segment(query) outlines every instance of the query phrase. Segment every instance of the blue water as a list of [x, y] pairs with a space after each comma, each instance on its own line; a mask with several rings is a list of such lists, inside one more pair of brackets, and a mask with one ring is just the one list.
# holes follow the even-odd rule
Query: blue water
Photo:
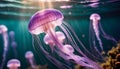
[[[32, 43], [32, 39], [31, 35], [28, 31], [28, 25], [30, 17], [37, 11], [43, 9], [43, 3], [45, 8], [53, 8], [60, 10], [63, 14], [65, 18], [64, 19], [67, 23], [71, 25], [73, 29], [81, 41], [87, 46], [89, 45], [88, 39], [89, 37], [88, 33], [89, 31], [89, 26], [90, 20], [89, 22], [89, 17], [92, 13], [96, 13], [100, 14], [101, 18], [101, 24], [106, 33], [112, 36], [118, 41], [120, 40], [120, 7], [120, 1], [118, 0], [102, 0], [95, 2], [91, 0], [81, 0], [83, 1], [76, 0], [72, 0], [68, 2], [64, 1], [60, 2], [51, 2], [51, 3], [53, 7], [50, 7], [49, 3], [47, 2], [42, 2], [44, 3], [39, 2], [36, 0], [15, 0], [3, 0], [1, 1], [0, 2], [0, 24], [3, 24], [7, 26], [8, 28], [8, 32], [13, 31], [15, 31], [15, 39], [17, 43], [18, 47], [17, 48], [18, 57], [17, 57], [21, 62], [21, 69], [25, 69], [30, 65], [28, 65], [26, 60], [24, 57], [25, 52], [29, 50], [33, 51], [36, 60], [36, 64], [45, 65], [43, 64], [48, 64], [51, 69], [54, 65], [51, 64], [48, 60], [44, 59], [43, 55], [39, 56], [38, 51], [40, 50], [37, 50], [33, 49]], [[8, 60], [14, 58], [13, 50], [11, 46], [12, 45], [9, 45], [9, 49], [6, 58], [7, 59], [4, 66], [4, 69], [7, 69], [6, 65]], [[109, 40], [108, 42], [104, 42], [105, 46], [104, 45], [104, 50], [106, 51], [110, 50], [113, 46], [115, 44], [109, 43]], [[0, 64], [2, 60], [3, 46], [2, 36], [0, 36]], [[60, 6], [72, 6], [69, 8], [60, 8]], [[92, 6], [90, 5], [93, 4]], [[84, 39], [83, 37], [84, 34]]]

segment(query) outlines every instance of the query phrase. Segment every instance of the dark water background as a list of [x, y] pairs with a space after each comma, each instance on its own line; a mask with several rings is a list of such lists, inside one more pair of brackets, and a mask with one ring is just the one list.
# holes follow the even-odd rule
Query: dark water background
[[[82, 1], [77, 0], [73, 0], [69, 2], [52, 2], [53, 8], [57, 9], [61, 11], [65, 17], [64, 16], [64, 21], [71, 25], [75, 32], [78, 36], [80, 40], [84, 43], [86, 47], [89, 45], [88, 39], [89, 37], [88, 32], [89, 34], [89, 28], [90, 22], [89, 17], [92, 13], [96, 13], [100, 14], [101, 18], [101, 20], [100, 22], [102, 26], [106, 33], [112, 36], [118, 41], [120, 40], [120, 1], [118, 0], [101, 0], [97, 2], [91, 2], [90, 0], [86, 1], [82, 0]], [[8, 32], [13, 31], [15, 31], [15, 39], [18, 45], [17, 49], [18, 57], [18, 58], [21, 62], [21, 69], [25, 69], [28, 65], [26, 60], [24, 57], [25, 52], [29, 50], [33, 51], [34, 55], [35, 55], [36, 63], [41, 65], [45, 64], [44, 61], [41, 60], [44, 59], [38, 56], [38, 55], [33, 48], [32, 43], [32, 39], [31, 35], [28, 31], [28, 25], [30, 17], [37, 11], [42, 9], [41, 4], [38, 3], [40, 2], [35, 1], [34, 3], [32, 0], [32, 2], [28, 0], [27, 4], [25, 1], [19, 0], [20, 1], [16, 0], [17, 1], [2, 0], [4, 1], [0, 1], [0, 24], [3, 24], [7, 26], [8, 28]], [[10, 44], [9, 46], [9, 49], [6, 58], [7, 59], [5, 63], [4, 69], [7, 69], [6, 66], [7, 61], [10, 59], [14, 58], [14, 53], [12, 48]], [[2, 36], [0, 36], [0, 62], [1, 64], [3, 49], [3, 45]], [[110, 49], [114, 45], [109, 42], [103, 42], [104, 44], [104, 48], [106, 51]], [[68, 5], [73, 6], [70, 8], [61, 8], [59, 7], [64, 5]], [[49, 8], [48, 2], [44, 2], [45, 6], [45, 8]], [[94, 4], [92, 3], [97, 3], [97, 6], [95, 7], [90, 6], [89, 4]], [[47, 63], [49, 63], [48, 61]]]

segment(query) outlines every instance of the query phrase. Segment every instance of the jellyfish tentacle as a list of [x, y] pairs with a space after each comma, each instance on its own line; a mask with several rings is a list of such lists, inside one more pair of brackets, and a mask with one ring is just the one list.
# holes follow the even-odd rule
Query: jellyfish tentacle
[[7, 53], [8, 49], [8, 37], [7, 30], [8, 30], [6, 26], [4, 25], [0, 25], [0, 35], [1, 33], [3, 38], [4, 44], [4, 49], [2, 57], [2, 59], [3, 57], [2, 62], [0, 66], [0, 69], [2, 69], [5, 63]]
[[[70, 28], [70, 26], [66, 24], [66, 22], [63, 23], [65, 25], [63, 25], [64, 28], [61, 27], [64, 30], [65, 33], [68, 33], [69, 35], [66, 36], [69, 38], [69, 40], [73, 40], [73, 41], [71, 41], [72, 44], [75, 44], [76, 46], [73, 46], [73, 47], [77, 47], [77, 48], [75, 48], [78, 52], [81, 53], [84, 57], [87, 57], [86, 55], [84, 55], [84, 53], [82, 51], [80, 51], [80, 49], [78, 48], [76, 43], [75, 40], [73, 40], [73, 36], [70, 33], [68, 29], [70, 29], [70, 31], [74, 34], [75, 37], [85, 51], [86, 53], [90, 54], [91, 56], [95, 57], [93, 54], [90, 53], [89, 51], [85, 48], [84, 44], [79, 39], [76, 34], [73, 32], [73, 30]], [[64, 27], [67, 26], [68, 28]], [[69, 36], [69, 35], [71, 35]], [[64, 28], [65, 28], [65, 29]], [[72, 38], [72, 39], [71, 38]]]
[[[103, 50], [102, 42], [99, 36], [100, 34], [98, 29], [98, 25], [97, 25], [98, 23], [92, 23], [93, 28], [94, 32], [97, 32], [93, 34], [93, 36], [92, 37], [94, 37], [94, 34], [95, 34], [100, 46], [100, 50], [98, 50], [97, 46], [96, 46], [95, 38], [93, 38], [92, 42], [93, 41], [93, 46], [96, 51], [98, 53], [100, 58], [103, 59], [104, 58], [101, 53]], [[104, 60], [101, 60], [104, 61]], [[97, 28], [95, 29], [95, 28]], [[96, 25], [96, 26], [95, 26]], [[100, 50], [101, 50], [101, 51]]]
[[[67, 34], [71, 33], [69, 31], [68, 29], [70, 29], [70, 31], [74, 34], [75, 38], [76, 38], [83, 48], [84, 50], [85, 48], [85, 53], [86, 51], [89, 55], [91, 53], [86, 49], [84, 45], [79, 39], [76, 34], [75, 34], [71, 28], [68, 24], [65, 23], [67, 22], [63, 22], [63, 27], [64, 27], [63, 29], [62, 26], [60, 26], [63, 30], [64, 32], [65, 31], [65, 33], [69, 33]], [[87, 57], [89, 56], [87, 56], [78, 48], [79, 49], [78, 52], [83, 56], [85, 56], [83, 57], [87, 59], [87, 61], [88, 61], [93, 65], [95, 69], [101, 69], [101, 67], [96, 63], [90, 59]], [[91, 54], [91, 55], [95, 57], [95, 56]], [[66, 26], [68, 27], [66, 28], [65, 26]], [[73, 36], [69, 37], [72, 38], [72, 37]], [[65, 27], [65, 29], [64, 31], [64, 29]], [[66, 31], [67, 29], [68, 31]], [[72, 40], [71, 38], [70, 40]], [[71, 43], [72, 43], [72, 42], [71, 41]], [[73, 45], [73, 47], [74, 47], [74, 46]]]
[[17, 46], [17, 42], [15, 40], [15, 32], [14, 31], [10, 31], [9, 33], [11, 40], [11, 45], [13, 49], [14, 53], [14, 57], [17, 58], [17, 52], [16, 48]]
[[4, 43], [4, 50], [7, 51], [8, 50], [7, 46], [8, 48], [8, 36], [7, 32], [5, 33], [3, 33], [3, 37]]
[[100, 14], [94, 13], [90, 15], [90, 19], [92, 22], [91, 21], [93, 28], [94, 32], [98, 41], [101, 51], [103, 51], [103, 47], [102, 42], [100, 38], [100, 33], [99, 28], [98, 24], [99, 26], [99, 20], [102, 18], [98, 15]]
[[[69, 38], [71, 42], [74, 46], [73, 46], [80, 54], [86, 57], [86, 55], [80, 50], [72, 36], [68, 30], [64, 27], [64, 28], [61, 26], [59, 27], [66, 33], [68, 38]], [[68, 36], [68, 34], [69, 34], [69, 35]], [[76, 45], [74, 45], [74, 44], [75, 44]]]
[[[94, 59], [102, 61], [104, 60], [102, 59], [103, 57], [99, 51], [96, 46], [95, 39], [95, 35], [93, 30], [90, 30], [94, 28], [92, 28], [92, 24], [90, 24], [89, 31], [89, 36], [92, 36], [90, 37], [89, 37], [90, 49], [92, 50], [90, 50], [92, 53], [96, 53], [93, 55], [96, 55], [92, 57], [94, 57]], [[94, 52], [94, 51], [95, 51], [96, 52]], [[98, 56], [98, 54], [99, 54], [99, 55]], [[96, 59], [96, 57], [97, 57], [97, 58]]]
[[106, 34], [103, 29], [100, 23], [99, 22], [99, 27], [103, 37], [109, 40], [115, 41], [113, 42], [116, 44], [117, 44], [117, 40], [111, 36]]
[[103, 52], [102, 40], [101, 42], [100, 35], [98, 25], [99, 24], [95, 22], [97, 21], [93, 21], [92, 25], [93, 23], [93, 28], [97, 39], [99, 43], [101, 49]]
[[34, 53], [33, 55], [32, 51], [27, 51], [25, 54], [25, 58], [29, 61], [31, 68], [33, 68], [34, 69], [36, 65], [35, 66], [34, 57]]
[[[78, 63], [78, 61], [74, 58], [71, 57], [76, 56], [72, 54], [74, 53], [69, 54], [71, 53], [67, 53], [67, 51], [66, 50], [65, 52], [63, 46], [61, 50], [68, 55], [70, 56], [67, 58], [71, 59], [70, 58], [70, 57], [74, 60], [75, 60], [76, 63]], [[91, 67], [93, 66], [90, 66], [83, 62], [79, 60], [79, 61], [80, 64], [86, 66]], [[56, 45], [58, 45], [57, 43]], [[65, 57], [64, 59], [66, 59]], [[53, 37], [54, 37], [54, 36], [53, 35]], [[62, 44], [62, 43], [61, 42], [61, 44]]]
[[72, 59], [74, 59], [74, 61], [82, 66], [91, 67], [89, 68], [94, 68], [89, 62], [83, 59], [84, 58], [77, 55], [72, 55]]
[[70, 67], [63, 63], [62, 63], [55, 58], [53, 57], [46, 51], [44, 49], [39, 42], [39, 37], [36, 37], [35, 35], [35, 39], [37, 39], [37, 43], [39, 44], [39, 48], [41, 51], [46, 57], [49, 61], [50, 61], [56, 66], [60, 69], [62, 66], [62, 69], [68, 69], [66, 68], [71, 69]]
[[[66, 54], [67, 55], [62, 56], [64, 59], [69, 60], [71, 59], [75, 61], [74, 62], [81, 65], [82, 66], [90, 67], [93, 68], [93, 67], [90, 63], [89, 61], [84, 61], [86, 60], [82, 59], [83, 58], [79, 56], [74, 54], [74, 49], [71, 45], [67, 44], [63, 46], [62, 52]], [[62, 54], [61, 53], [61, 55], [62, 55]]]
[[62, 44], [58, 41], [60, 40], [58, 39], [56, 34], [55, 31], [50, 31], [50, 35], [49, 35], [52, 39], [56, 45], [57, 46], [60, 48], [62, 48]]
[[[17, 47], [17, 43], [14, 41], [12, 41], [11, 45], [12, 47]], [[15, 58], [17, 58], [17, 50], [14, 48], [13, 49]]]
[[[74, 60], [75, 60], [76, 63], [78, 63], [78, 61], [76, 59], [77, 57], [76, 55], [74, 55], [74, 48], [76, 49], [76, 51], [78, 51], [80, 55], [81, 58], [81, 56], [87, 59], [88, 61], [85, 62], [83, 59], [80, 59], [79, 61], [79, 64], [87, 66], [90, 66], [88, 65], [95, 67], [97, 69], [99, 69], [99, 67], [97, 67], [97, 64], [93, 61], [88, 58], [77, 45], [77, 44], [73, 38], [73, 37], [70, 33], [68, 28], [67, 30], [67, 26], [62, 26], [63, 16], [63, 14], [61, 12], [54, 9], [46, 9], [42, 11], [40, 11], [38, 12], [33, 15], [30, 20], [29, 27], [28, 26], [29, 30], [29, 31], [31, 34], [35, 34], [36, 36], [42, 33], [48, 34], [49, 37], [52, 42], [49, 42], [48, 45], [50, 44], [50, 46], [54, 46], [56, 47], [55, 50], [55, 52], [57, 47], [58, 51], [55, 53], [61, 53], [59, 54], [64, 56], [60, 56], [63, 57], [64, 60], [69, 60], [70, 58]], [[62, 65], [63, 67], [62, 69], [70, 68], [71, 67], [67, 67], [69, 66], [61, 62], [52, 56], [51, 55], [47, 50], [46, 48], [46, 50], [44, 49], [45, 47], [40, 44], [38, 37], [34, 38], [36, 39], [39, 46], [39, 48], [43, 54], [44, 54], [46, 58], [59, 68], [61, 68]], [[55, 30], [56, 26], [60, 27], [67, 37], [68, 39], [72, 39], [68, 41], [72, 42], [70, 44], [70, 46], [69, 45], [65, 45], [64, 47], [64, 43], [60, 41], [57, 35]], [[88, 51], [87, 50], [83, 44], [78, 38], [77, 35], [76, 36], [74, 32], [70, 27], [70, 31], [74, 34], [74, 37], [77, 37], [76, 39], [77, 39], [80, 44], [81, 44], [85, 51], [90, 52]], [[72, 52], [70, 52], [71, 49], [69, 48], [72, 46], [74, 47], [72, 50]], [[68, 50], [65, 48], [66, 46], [69, 50]], [[91, 64], [88, 63], [93, 63]], [[65, 56], [63, 55], [65, 54]], [[76, 57], [73, 57], [75, 56], [76, 56]], [[96, 66], [94, 66], [95, 64]], [[68, 58], [65, 58], [66, 57]]]

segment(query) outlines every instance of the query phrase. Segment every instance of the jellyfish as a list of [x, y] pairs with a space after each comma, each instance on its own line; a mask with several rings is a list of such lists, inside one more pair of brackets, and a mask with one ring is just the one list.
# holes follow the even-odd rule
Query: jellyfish
[[[74, 49], [71, 45], [67, 44], [63, 46], [62, 52], [67, 55], [64, 55], [64, 59], [68, 60], [72, 60], [75, 61], [73, 62], [82, 66], [89, 67], [94, 69], [94, 66], [91, 65], [90, 62], [87, 61], [86, 58], [82, 57], [78, 55], [75, 55], [74, 53]], [[65, 58], [65, 56], [66, 56], [66, 57]]]
[[[53, 49], [55, 45], [54, 40], [53, 42], [52, 38], [49, 38], [51, 37], [47, 34], [46, 34], [43, 40], [44, 40], [45, 44], [50, 45], [50, 46], [53, 52]], [[54, 33], [56, 33], [56, 37], [58, 37], [59, 42], [62, 43], [64, 42], [65, 38], [66, 38], [62, 32], [58, 31], [56, 32]]]
[[15, 56], [16, 59], [17, 57], [17, 51], [16, 50], [17, 44], [15, 40], [15, 35], [14, 31], [11, 31], [10, 30], [9, 35], [11, 39], [11, 45], [13, 49]]
[[17, 59], [12, 59], [8, 61], [7, 66], [9, 69], [19, 69], [19, 68], [21, 65], [20, 61]]
[[36, 67], [36, 65], [34, 61], [34, 53], [33, 55], [32, 51], [28, 51], [25, 53], [25, 57], [29, 62], [31, 66], [31, 68], [35, 69], [34, 68]]
[[[101, 60], [102, 57], [103, 59], [102, 52], [104, 52], [103, 45], [101, 38], [101, 36], [106, 39], [109, 40], [113, 41], [113, 42], [117, 43], [117, 41], [111, 36], [106, 34], [103, 29], [100, 23], [100, 19], [101, 19], [100, 15], [96, 13], [94, 13], [90, 15], [90, 21], [91, 19], [90, 27], [89, 31], [90, 29], [90, 44], [93, 51], [93, 48], [94, 48], [97, 53], [96, 55], [99, 56]], [[97, 45], [100, 47], [95, 46]], [[92, 29], [92, 30], [91, 31], [91, 29]], [[96, 40], [97, 40], [97, 41], [96, 42]], [[97, 42], [98, 42], [98, 43], [97, 44]], [[99, 54], [100, 55], [98, 55], [98, 54]], [[92, 46], [93, 46], [93, 47], [92, 47]]]
[[7, 51], [8, 51], [8, 36], [7, 32], [8, 30], [6, 26], [4, 25], [0, 25], [0, 35], [1, 33], [3, 38], [4, 44], [4, 49], [2, 57], [3, 58], [0, 66], [0, 69], [2, 69], [5, 63]]
[[[56, 52], [63, 58], [66, 60], [72, 60], [75, 61], [73, 62], [82, 66], [93, 68], [94, 68], [91, 64], [90, 65], [91, 61], [86, 59], [87, 58], [82, 57], [78, 55], [75, 55], [74, 53], [74, 49], [71, 45], [67, 44], [65, 44], [65, 46], [64, 44], [60, 50], [62, 51], [58, 52], [56, 49], [55, 52]], [[58, 31], [56, 32], [56, 36], [57, 36], [60, 43], [63, 43], [66, 37], [65, 36], [62, 32]], [[44, 37], [44, 42], [47, 44], [51, 45], [55, 45], [54, 41], [47, 35]], [[88, 63], [88, 61], [89, 61], [89, 62]]]
[[[55, 52], [66, 61], [69, 62], [67, 58], [71, 58], [72, 59], [77, 63], [81, 64], [83, 66], [94, 67], [96, 69], [100, 69], [100, 67], [93, 61], [89, 59], [79, 47], [73, 38], [72, 33], [76, 37], [79, 43], [80, 43], [84, 50], [88, 52], [84, 45], [82, 43], [74, 32], [70, 26], [63, 21], [64, 16], [63, 15], [59, 10], [53, 9], [45, 9], [37, 12], [31, 17], [28, 27], [29, 32], [33, 35], [33, 43], [35, 39], [40, 46], [39, 47], [40, 49], [44, 54], [47, 58], [49, 60], [59, 68], [63, 69], [67, 69], [65, 68], [68, 67], [70, 68], [68, 69], [72, 69], [69, 66], [68, 63], [63, 63], [58, 60], [53, 56], [45, 49], [43, 48], [46, 46], [42, 46], [45, 44], [42, 44], [40, 40], [44, 40], [42, 41], [47, 45], [49, 45], [51, 50], [54, 52]], [[70, 52], [69, 49], [66, 49], [67, 46], [69, 46], [73, 48], [80, 54], [78, 58], [78, 55], [73, 54], [73, 51], [72, 53], [68, 53]], [[39, 39], [38, 35], [43, 34], [41, 33], [45, 33], [45, 35], [43, 39]], [[56, 28], [59, 28], [60, 31], [57, 31]], [[71, 30], [72, 34], [70, 33]], [[70, 43], [67, 45], [65, 44]], [[61, 68], [62, 67], [64, 68]]]

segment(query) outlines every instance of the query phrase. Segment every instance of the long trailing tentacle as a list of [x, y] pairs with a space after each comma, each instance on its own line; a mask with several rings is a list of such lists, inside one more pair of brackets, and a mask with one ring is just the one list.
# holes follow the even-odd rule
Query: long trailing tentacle
[[36, 39], [39, 46], [40, 51], [43, 53], [46, 58], [50, 61], [57, 67], [60, 69], [62, 68], [63, 69], [72, 69], [70, 67], [63, 63], [62, 63], [52, 56], [41, 46], [39, 38], [36, 36], [34, 36], [34, 39]]
[[106, 34], [103, 29], [101, 25], [101, 23], [99, 23], [99, 28], [102, 34], [101, 35], [108, 40], [114, 41], [115, 44], [117, 44], [117, 40], [111, 36]]
[[[92, 54], [93, 52], [95, 56], [94, 55], [94, 59], [97, 59], [99, 61], [104, 61], [103, 58], [103, 57], [98, 49], [96, 45], [95, 36], [92, 25], [90, 22], [89, 31], [89, 41]], [[98, 56], [98, 54], [99, 54], [99, 55]]]
[[3, 69], [4, 63], [5, 65], [6, 56], [8, 49], [8, 36], [7, 32], [6, 32], [2, 34], [3, 36], [4, 46], [4, 50], [3, 54], [2, 58], [3, 56], [2, 62], [0, 66], [0, 69]]

